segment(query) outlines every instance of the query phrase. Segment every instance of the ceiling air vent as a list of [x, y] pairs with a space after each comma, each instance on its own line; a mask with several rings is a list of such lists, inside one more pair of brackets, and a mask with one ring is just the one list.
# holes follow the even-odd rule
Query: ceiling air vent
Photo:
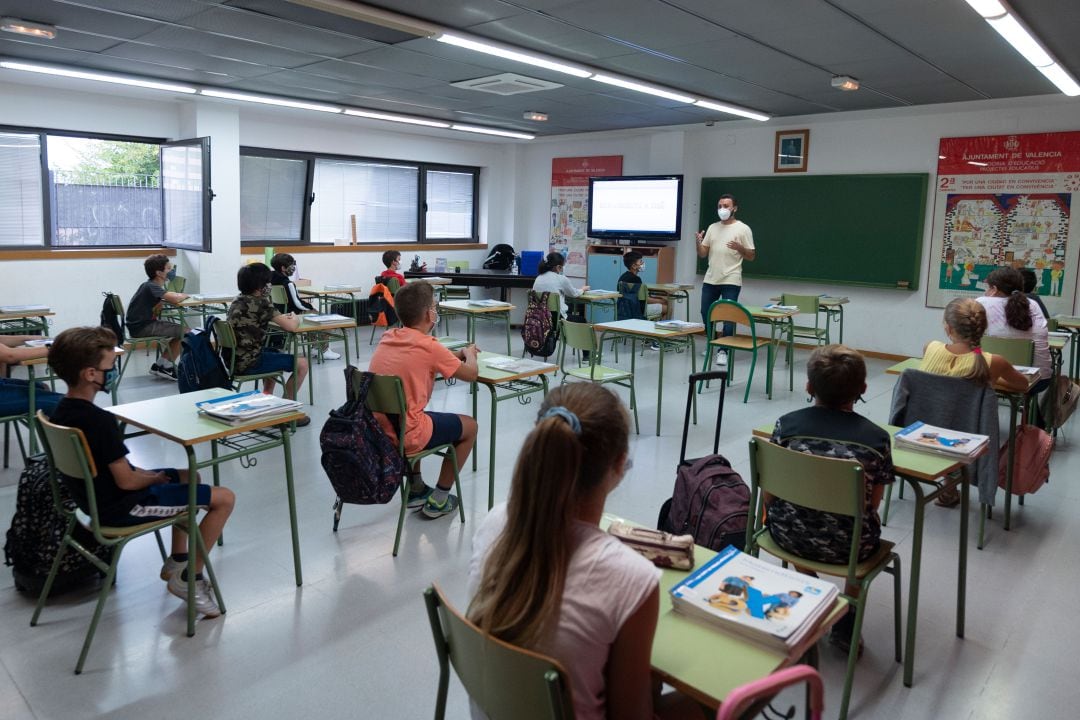
[[496, 75], [450, 83], [456, 87], [484, 92], [504, 96], [509, 96], [519, 94], [559, 88], [562, 84], [537, 79], [512, 73], [503, 73]]

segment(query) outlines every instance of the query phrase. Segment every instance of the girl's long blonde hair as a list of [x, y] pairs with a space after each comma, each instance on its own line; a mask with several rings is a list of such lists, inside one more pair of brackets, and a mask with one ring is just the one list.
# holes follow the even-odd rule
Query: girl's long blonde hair
[[[480, 583], [468, 609], [468, 617], [484, 631], [507, 642], [527, 647], [535, 646], [550, 630], [557, 620], [571, 555], [575, 506], [594, 491], [608, 478], [616, 463], [626, 456], [628, 450], [629, 416], [620, 399], [609, 389], [590, 383], [572, 383], [551, 391], [538, 411], [541, 418], [525, 440], [515, 466], [507, 510], [507, 524], [496, 539], [483, 566]], [[575, 415], [580, 423], [580, 435], [563, 416], [543, 417], [549, 408], [562, 406]]]
[[988, 325], [985, 309], [976, 300], [968, 298], [956, 298], [947, 304], [944, 314], [944, 321], [955, 338], [966, 342], [976, 355], [972, 371], [966, 378], [978, 383], [990, 383], [990, 369], [981, 349], [981, 342]]

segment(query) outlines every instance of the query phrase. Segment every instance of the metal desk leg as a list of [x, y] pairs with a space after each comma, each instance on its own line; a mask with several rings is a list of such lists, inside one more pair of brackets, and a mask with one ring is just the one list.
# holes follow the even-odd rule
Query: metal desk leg
[[[496, 443], [497, 411], [498, 401], [497, 390], [494, 384], [487, 385], [491, 396], [491, 401], [489, 450], [489, 472], [488, 495], [488, 510], [490, 511], [493, 506], [494, 478]], [[475, 458], [476, 450], [474, 447], [474, 472], [475, 470]], [[474, 408], [476, 402], [474, 398]]]
[[[31, 456], [37, 454], [38, 450], [37, 445], [36, 419], [36, 393], [35, 370], [34, 365], [27, 364], [28, 382], [28, 414], [27, 423], [29, 439], [28, 444], [29, 453]], [[16, 433], [18, 433], [18, 428], [16, 424]]]
[[[213, 487], [220, 487], [220, 472], [218, 460], [218, 441], [214, 439], [211, 443], [211, 455], [213, 463], [211, 467]], [[224, 532], [222, 531], [217, 541], [217, 546], [223, 546], [224, 542]]]
[[[188, 523], [187, 527], [189, 568], [194, 568], [197, 556], [198, 532], [197, 514], [198, 510], [197, 501], [197, 464], [193, 448], [189, 446], [185, 448], [188, 460]], [[195, 605], [196, 573], [188, 571], [187, 592], [187, 637], [193, 637], [195, 632], [196, 609]]]
[[507, 351], [507, 355], [511, 355], [511, 331], [510, 312], [506, 311], [504, 315], [506, 331]]
[[961, 508], [960, 531], [958, 561], [957, 617], [956, 633], [959, 638], [964, 638], [966, 591], [966, 576], [968, 533], [968, 518], [970, 503], [970, 492], [971, 476], [969, 470], [970, 466], [966, 466], [962, 469], [961, 488]]
[[[657, 393], [656, 420], [656, 437], [660, 436], [661, 421], [663, 404], [662, 399], [664, 379], [664, 358], [666, 354], [666, 342], [661, 347], [659, 355], [659, 375], [657, 379], [657, 384], [658, 388]], [[636, 355], [635, 351], [632, 355]]]
[[278, 426], [282, 439], [285, 465], [287, 494], [289, 509], [295, 579], [297, 587], [302, 586], [302, 577], [296, 505], [295, 499], [291, 442], [291, 428], [289, 423]]
[[913, 683], [913, 675], [920, 579], [924, 516], [926, 506], [929, 500], [925, 495], [918, 480], [905, 478], [910, 484], [915, 495], [915, 501], [912, 536], [911, 563], [909, 582], [908, 611], [903, 680], [905, 687], [911, 687]]
[[[470, 385], [470, 393], [472, 401], [472, 416], [474, 420], [478, 422], [477, 408], [478, 398], [477, 382], [474, 380]], [[477, 463], [479, 432], [478, 433], [477, 441], [474, 445], [472, 456], [472, 470], [475, 474], [477, 470]], [[494, 438], [495, 427], [492, 423], [491, 433]]]

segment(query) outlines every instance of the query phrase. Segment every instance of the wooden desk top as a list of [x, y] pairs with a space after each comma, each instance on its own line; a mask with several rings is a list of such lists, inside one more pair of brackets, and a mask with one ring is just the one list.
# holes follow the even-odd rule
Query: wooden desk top
[[[5, 320], [12, 320], [30, 318], [50, 317], [56, 315], [51, 309], [47, 307], [43, 309], [27, 310], [18, 310], [4, 311], [0, 310], [0, 321]], [[8, 306], [13, 308], [16, 306]]]
[[646, 283], [647, 290], [650, 292], [658, 292], [664, 294], [672, 294], [687, 293], [695, 287], [695, 284], [683, 283], [658, 283], [652, 284]]
[[350, 294], [358, 292], [362, 292], [366, 289], [360, 285], [350, 284], [339, 284], [341, 285], [319, 286], [312, 286], [301, 288], [297, 288], [300, 294], [317, 296], [328, 295], [332, 295], [337, 293]]
[[1080, 317], [1070, 316], [1057, 316], [1053, 319], [1056, 319], [1059, 327], [1063, 327], [1073, 329], [1080, 329]]
[[[819, 306], [824, 307], [836, 307], [850, 302], [849, 297], [839, 296], [832, 296], [824, 295], [819, 297]], [[778, 297], [771, 297], [770, 301], [778, 303], [781, 301], [781, 297], [777, 296]]]
[[208, 293], [206, 294], [194, 294], [179, 303], [175, 304], [176, 307], [199, 307], [204, 305], [217, 304], [225, 305], [230, 303], [238, 296], [234, 293], [230, 294], [228, 293], [212, 294]]
[[300, 327], [292, 332], [299, 334], [322, 331], [352, 328], [356, 327], [356, 322], [353, 318], [348, 318], [344, 320], [332, 322], [316, 323], [307, 321], [306, 317], [302, 317], [302, 321]]
[[[528, 378], [556, 372], [559, 365], [552, 363], [546, 363], [541, 367], [519, 371], [504, 370], [491, 367], [487, 364], [487, 361], [507, 358], [508, 356], [490, 352], [481, 352], [478, 356], [479, 375], [476, 381], [486, 384], [492, 384], [506, 382]], [[513, 360], [521, 360], [521, 358], [509, 358]]]
[[755, 320], [766, 322], [772, 322], [776, 320], [785, 320], [798, 314], [798, 310], [767, 309], [762, 306], [758, 306], [744, 305], [743, 307], [748, 311]]
[[662, 339], [678, 338], [693, 335], [702, 335], [706, 332], [703, 327], [698, 327], [679, 329], [667, 329], [657, 328], [654, 321], [638, 319], [629, 319], [594, 324], [594, 330], [598, 332], [615, 332], [646, 337]]
[[611, 300], [620, 298], [621, 294], [615, 291], [601, 290], [589, 290], [576, 297], [564, 297], [565, 302], [573, 302], [577, 301], [590, 302]]
[[[36, 358], [25, 359], [16, 364], [21, 365], [34, 365], [34, 366], [46, 364], [48, 359], [47, 356], [47, 352], [49, 346], [38, 346], [45, 350], [46, 350], [46, 354]], [[116, 346], [114, 350], [117, 356], [122, 356], [126, 350], [122, 347]], [[23, 345], [19, 347], [35, 347], [31, 346]]]
[[263, 428], [267, 428], [302, 419], [306, 416], [301, 412], [294, 412], [235, 425], [216, 421], [198, 413], [194, 403], [233, 394], [232, 390], [214, 388], [189, 393], [167, 396], [104, 408], [124, 422], [187, 447]]
[[429, 277], [423, 277], [409, 278], [421, 282], [425, 282], [429, 284], [443, 286], [452, 284], [453, 282], [450, 278], [438, 276], [433, 276]]
[[480, 306], [469, 304], [475, 301], [465, 300], [448, 300], [439, 303], [439, 308], [449, 310], [456, 312], [477, 314], [490, 313], [504, 313], [514, 310], [516, 307], [508, 303], [491, 306]]

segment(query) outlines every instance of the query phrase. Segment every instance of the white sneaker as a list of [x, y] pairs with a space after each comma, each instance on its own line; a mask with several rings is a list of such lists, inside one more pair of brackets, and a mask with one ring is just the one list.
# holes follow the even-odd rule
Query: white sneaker
[[[215, 600], [212, 587], [207, 579], [197, 579], [195, 586], [195, 606], [197, 611], [207, 617], [212, 618], [220, 616], [221, 612]], [[175, 596], [187, 601], [187, 581], [183, 579], [183, 572], [177, 572], [170, 577], [167, 586], [168, 591]]]
[[338, 353], [330, 349], [327, 349], [322, 356], [324, 360], [336, 360], [342, 358], [341, 354]]
[[187, 567], [187, 561], [176, 561], [170, 555], [165, 561], [160, 572], [160, 578], [165, 581], [168, 581], [173, 575], [178, 573]]

